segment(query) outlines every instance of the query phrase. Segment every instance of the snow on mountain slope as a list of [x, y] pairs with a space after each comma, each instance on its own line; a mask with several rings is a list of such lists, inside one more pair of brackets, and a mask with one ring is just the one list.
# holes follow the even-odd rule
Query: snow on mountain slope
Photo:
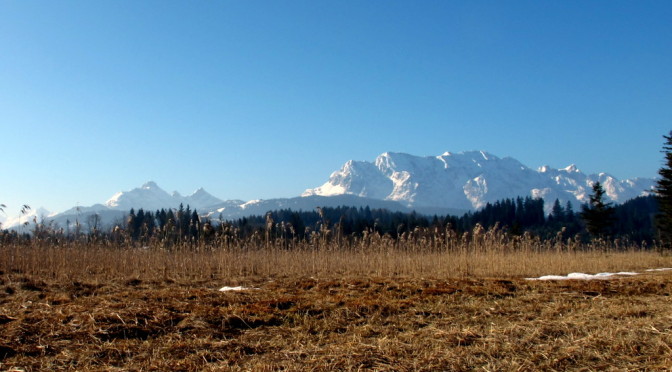
[[348, 194], [377, 199], [385, 199], [389, 193], [387, 189], [394, 184], [386, 175], [382, 174], [377, 166], [368, 162], [352, 161], [352, 160], [345, 163], [342, 169], [333, 173], [330, 178], [334, 182], [328, 182], [321, 186], [315, 189], [316, 190], [312, 195], [328, 196]]
[[53, 217], [55, 214], [41, 207], [39, 208], [29, 210], [24, 214], [11, 218], [7, 218], [2, 224], [2, 228], [7, 228], [19, 226], [26, 224], [26, 223], [31, 224], [35, 222], [35, 221], [39, 223], [46, 219]]
[[118, 224], [123, 223], [124, 215], [132, 209], [138, 210], [142, 209], [153, 211], [161, 209], [178, 208], [181, 203], [184, 207], [188, 206], [193, 210], [206, 213], [211, 211], [210, 207], [224, 203], [221, 199], [216, 198], [201, 188], [188, 196], [182, 196], [176, 192], [169, 194], [158, 186], [155, 182], [150, 181], [129, 191], [117, 192], [103, 204], [97, 204], [90, 206], [77, 206], [57, 214], [50, 214], [46, 211], [40, 210], [20, 217], [8, 219], [1, 228], [13, 228], [28, 221], [32, 222], [37, 213], [38, 222], [43, 215], [53, 222], [64, 228], [73, 228], [78, 224], [82, 224], [86, 230], [89, 216], [97, 215], [103, 225]]
[[594, 175], [585, 175], [574, 165], [561, 169], [553, 169], [547, 166], [534, 170], [509, 157], [501, 158], [483, 151], [471, 151], [459, 153], [447, 152], [438, 156], [422, 157], [401, 153], [383, 153], [372, 162], [360, 161], [349, 161], [338, 171], [334, 172], [326, 183], [316, 188], [306, 190], [302, 196], [349, 194], [372, 198], [398, 201], [410, 207], [429, 206], [468, 209], [477, 209], [489, 202], [521, 196], [541, 197], [545, 199], [548, 209], [556, 198], [564, 202], [569, 201], [577, 205], [588, 201], [594, 182], [599, 181], [603, 184], [607, 195], [611, 200], [620, 203], [646, 193], [656, 182], [652, 179], [641, 178], [621, 181], [605, 173]]
[[656, 182], [645, 177], [621, 181], [606, 173], [586, 175], [574, 165], [559, 169], [543, 166], [536, 171], [509, 157], [501, 158], [483, 151], [471, 151], [459, 153], [447, 152], [438, 156], [421, 157], [402, 153], [385, 152], [372, 161], [349, 161], [339, 170], [332, 173], [328, 181], [319, 187], [306, 190], [300, 197], [285, 199], [253, 200], [249, 201], [235, 200], [222, 201], [200, 188], [187, 197], [176, 192], [169, 194], [152, 181], [130, 191], [118, 192], [104, 203], [86, 207], [76, 207], [56, 215], [40, 210], [19, 218], [9, 218], [2, 224], [5, 229], [44, 216], [59, 226], [72, 228], [80, 223], [85, 230], [90, 217], [97, 215], [103, 225], [122, 224], [126, 214], [131, 208], [155, 211], [159, 209], [176, 208], [181, 204], [212, 218], [234, 219], [255, 214], [262, 215], [268, 211], [282, 209], [311, 210], [319, 206], [344, 206], [386, 208], [395, 211], [415, 210], [420, 213], [457, 215], [503, 199], [528, 196], [545, 198], [548, 213], [556, 197], [563, 203], [570, 201], [577, 206], [588, 201], [594, 182], [600, 181], [611, 201], [621, 203], [649, 192]]
[[223, 201], [206, 192], [203, 188], [198, 188], [195, 192], [188, 196], [183, 198], [183, 204], [192, 206], [192, 208], [199, 209], [207, 208], [216, 204], [222, 203]]
[[[380, 208], [408, 213], [412, 210], [401, 204], [391, 200], [371, 199], [348, 194], [329, 196], [320, 196], [285, 198], [264, 200], [253, 200], [246, 202], [239, 200], [222, 201], [209, 195], [200, 189], [195, 192], [191, 197], [183, 197], [176, 193], [169, 195], [155, 184], [150, 182], [139, 188], [126, 192], [115, 194], [105, 205], [99, 204], [88, 207], [76, 207], [55, 215], [50, 215], [47, 222], [56, 227], [60, 227], [70, 231], [77, 229], [88, 232], [94, 223], [108, 227], [116, 225], [123, 225], [128, 212], [133, 207], [136, 211], [141, 208], [153, 211], [158, 209], [177, 208], [179, 201], [183, 201], [185, 208], [188, 204], [193, 210], [193, 205], [186, 201], [197, 202], [199, 214], [215, 221], [220, 219], [229, 220], [252, 215], [263, 215], [268, 211], [284, 209], [291, 209], [297, 211], [311, 211], [318, 207], [332, 207], [343, 206]], [[462, 210], [442, 208], [425, 208], [421, 207], [416, 209], [418, 213], [444, 215], [448, 214], [457, 215], [463, 214], [467, 210]], [[162, 200], [172, 204], [158, 206]], [[2, 228], [14, 228], [18, 225], [11, 226], [7, 225]], [[215, 202], [207, 206], [203, 203]], [[29, 218], [25, 216], [22, 221]]]
[[162, 189], [154, 182], [151, 181], [146, 183], [139, 188], [124, 192], [119, 192], [112, 196], [105, 204], [108, 208], [127, 211], [132, 208], [137, 209], [141, 208], [154, 211], [163, 208], [175, 208], [182, 204], [185, 206], [189, 205], [193, 209], [203, 209], [222, 202], [223, 201], [206, 192], [204, 189], [200, 188], [190, 195], [185, 197], [176, 192], [171, 195]]
[[132, 208], [140, 209], [138, 208], [153, 210], [157, 207], [161, 208], [172, 207], [182, 197], [173, 197], [162, 189], [154, 182], [151, 181], [144, 184], [139, 188], [135, 188], [129, 191], [119, 192], [112, 196], [105, 204], [108, 208], [120, 210], [129, 210]]

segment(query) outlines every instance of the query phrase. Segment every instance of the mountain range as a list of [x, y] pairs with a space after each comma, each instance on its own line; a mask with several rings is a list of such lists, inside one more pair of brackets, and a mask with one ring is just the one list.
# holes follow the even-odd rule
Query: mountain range
[[575, 204], [588, 203], [593, 184], [598, 181], [602, 184], [610, 200], [619, 203], [649, 193], [656, 180], [649, 178], [640, 178], [620, 180], [606, 173], [586, 175], [574, 165], [559, 169], [543, 166], [535, 170], [510, 157], [501, 158], [483, 151], [471, 151], [458, 153], [447, 152], [438, 156], [421, 157], [402, 153], [384, 153], [377, 157], [374, 162], [360, 161], [349, 161], [338, 171], [334, 172], [326, 183], [316, 188], [306, 190], [302, 196], [315, 195], [327, 196], [349, 194], [378, 199], [398, 201], [409, 207], [430, 206], [473, 210], [498, 200], [520, 196], [529, 196], [543, 198], [549, 208], [556, 198], [563, 202], [570, 201]]
[[[423, 157], [391, 152], [381, 154], [373, 162], [349, 160], [340, 170], [334, 171], [324, 185], [306, 190], [300, 197], [247, 201], [218, 199], [201, 188], [186, 197], [174, 192], [170, 194], [162, 189], [154, 182], [148, 182], [138, 188], [114, 194], [107, 202], [87, 207], [78, 207], [56, 214], [38, 208], [25, 215], [5, 221], [2, 227], [11, 228], [38, 219], [45, 219], [56, 225], [68, 228], [79, 223], [86, 228], [93, 222], [105, 225], [122, 223], [125, 215], [131, 208], [155, 211], [164, 208], [177, 208], [182, 205], [213, 219], [234, 219], [251, 215], [264, 215], [267, 211], [276, 209], [312, 210], [317, 207], [346, 205], [359, 207], [384, 208], [394, 211], [409, 212], [413, 210], [423, 214], [448, 214], [459, 215], [469, 210], [479, 209], [489, 203], [508, 198], [531, 196], [545, 199], [547, 211], [551, 210], [554, 199], [559, 199], [562, 203], [571, 202], [576, 206], [589, 201], [592, 185], [598, 181], [603, 185], [609, 200], [618, 203], [649, 193], [656, 182], [650, 178], [619, 180], [606, 173], [586, 175], [574, 165], [559, 169], [543, 166], [535, 170], [510, 157], [500, 158], [482, 150]], [[96, 222], [90, 216], [98, 216]]]

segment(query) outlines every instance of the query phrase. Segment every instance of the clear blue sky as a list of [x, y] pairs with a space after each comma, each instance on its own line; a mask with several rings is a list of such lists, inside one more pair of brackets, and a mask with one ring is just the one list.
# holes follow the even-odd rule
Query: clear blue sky
[[534, 168], [546, 164], [559, 168], [574, 163], [587, 173], [605, 171], [619, 178], [653, 177], [662, 163], [662, 135], [672, 130], [672, 1], [237, 1], [35, 1], [1, 0], [0, 5], [0, 145], [3, 153], [0, 171], [0, 202], [9, 205], [8, 214], [17, 214], [20, 203], [60, 211], [76, 205], [84, 206], [107, 200], [114, 192], [132, 189], [151, 179], [167, 190], [187, 194], [201, 186], [222, 199], [290, 197], [321, 184], [348, 159], [370, 160], [387, 151], [436, 156], [446, 151], [486, 150], [501, 157], [511, 156]]

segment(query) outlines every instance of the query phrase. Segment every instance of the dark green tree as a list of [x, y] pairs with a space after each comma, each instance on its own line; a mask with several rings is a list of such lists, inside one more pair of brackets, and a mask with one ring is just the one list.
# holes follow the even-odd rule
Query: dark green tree
[[603, 188], [599, 181], [594, 183], [592, 188], [593, 192], [591, 195], [589, 204], [582, 206], [581, 216], [586, 225], [588, 232], [595, 237], [603, 237], [609, 234], [614, 221], [614, 216], [615, 210], [611, 203], [605, 203], [604, 198], [606, 193]]
[[672, 169], [672, 130], [668, 136], [664, 135], [665, 143], [661, 152], [665, 155], [665, 164], [658, 172], [660, 176], [655, 189], [657, 198], [659, 205], [659, 212], [656, 218], [656, 224], [662, 244], [668, 249], [672, 247]]
[[565, 211], [563, 207], [561, 205], [559, 199], [556, 198], [552, 208], [552, 211], [549, 219], [553, 222], [564, 222], [565, 220]]
[[565, 220], [569, 222], [573, 222], [575, 216], [574, 215], [573, 207], [571, 201], [567, 201], [565, 209]]

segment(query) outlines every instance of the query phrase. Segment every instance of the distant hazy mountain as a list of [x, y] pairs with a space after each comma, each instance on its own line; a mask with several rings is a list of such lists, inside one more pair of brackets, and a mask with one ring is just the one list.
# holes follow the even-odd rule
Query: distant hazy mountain
[[192, 209], [203, 209], [223, 202], [223, 201], [211, 195], [202, 188], [200, 188], [190, 195], [185, 197], [176, 192], [169, 194], [158, 186], [155, 182], [150, 181], [138, 188], [125, 192], [119, 192], [112, 196], [105, 204], [109, 209], [129, 211], [132, 208], [138, 209], [141, 208], [152, 211], [163, 208], [177, 208], [181, 203], [185, 206], [190, 205]]
[[2, 229], [9, 228], [19, 226], [26, 224], [30, 224], [36, 221], [40, 221], [44, 219], [53, 217], [54, 214], [43, 208], [36, 208], [28, 210], [25, 214], [23, 214], [15, 217], [9, 218], [2, 222]]
[[[118, 192], [103, 204], [97, 204], [87, 207], [75, 207], [58, 214], [52, 214], [42, 209], [37, 212], [26, 215], [20, 219], [12, 219], [3, 224], [3, 228], [16, 228], [26, 221], [32, 223], [35, 216], [40, 223], [43, 219], [55, 226], [72, 230], [78, 226], [85, 231], [95, 222], [102, 226], [121, 225], [131, 208], [137, 211], [141, 208], [153, 212], [160, 209], [177, 209], [180, 204], [193, 210], [197, 210], [200, 215], [216, 220], [230, 220], [252, 215], [263, 215], [270, 210], [289, 209], [297, 211], [311, 211], [318, 207], [352, 206], [357, 207], [384, 208], [392, 211], [411, 212], [410, 208], [395, 201], [374, 199], [345, 194], [328, 197], [316, 195], [313, 196], [250, 201], [234, 200], [223, 201], [211, 195], [201, 188], [190, 195], [185, 197], [176, 192], [169, 194], [153, 182], [148, 182], [140, 187], [129, 191]], [[460, 214], [466, 211], [448, 208], [430, 207], [416, 208], [419, 213], [434, 214]]]
[[219, 219], [220, 215], [224, 220], [237, 218], [248, 215], [263, 215], [269, 211], [283, 209], [290, 209], [296, 211], [310, 211], [314, 210], [318, 207], [337, 207], [342, 206], [365, 207], [367, 206], [374, 209], [387, 209], [391, 211], [408, 212], [415, 210], [419, 213], [424, 214], [431, 214], [444, 215], [449, 214], [458, 215], [466, 212], [466, 210], [460, 210], [452, 208], [428, 207], [410, 208], [395, 201], [375, 199], [346, 194], [341, 195], [325, 196], [313, 195], [302, 197], [262, 200], [255, 200], [240, 204], [235, 204], [231, 202], [226, 202], [221, 205], [214, 207], [207, 215], [215, 219]]
[[74, 207], [59, 214], [52, 214], [42, 208], [27, 215], [7, 220], [3, 225], [4, 229], [15, 227], [27, 221], [32, 222], [34, 217], [37, 217], [39, 222], [43, 219], [50, 221], [54, 224], [64, 228], [70, 228], [79, 224], [88, 229], [89, 222], [93, 222], [89, 216], [98, 215], [101, 224], [106, 225], [122, 223], [125, 215], [132, 209], [142, 209], [153, 211], [161, 209], [178, 208], [180, 204], [199, 210], [206, 210], [211, 206], [225, 202], [211, 195], [201, 188], [188, 196], [183, 196], [176, 192], [169, 194], [158, 186], [155, 182], [150, 181], [137, 188], [127, 191], [117, 193], [104, 203], [86, 207]]
[[570, 201], [576, 205], [588, 202], [592, 186], [597, 181], [601, 182], [608, 196], [612, 201], [620, 203], [649, 192], [655, 183], [654, 179], [642, 178], [620, 181], [605, 173], [586, 175], [573, 165], [560, 169], [553, 169], [547, 166], [534, 170], [509, 157], [501, 158], [482, 151], [457, 153], [447, 152], [438, 156], [422, 157], [401, 153], [385, 153], [377, 157], [374, 162], [360, 161], [349, 161], [339, 170], [333, 173], [326, 183], [316, 188], [305, 190], [303, 196], [316, 195], [328, 196], [347, 194], [379, 199], [397, 201], [414, 208], [425, 206], [477, 209], [489, 202], [521, 196], [543, 197], [549, 210], [556, 198], [563, 202]]

